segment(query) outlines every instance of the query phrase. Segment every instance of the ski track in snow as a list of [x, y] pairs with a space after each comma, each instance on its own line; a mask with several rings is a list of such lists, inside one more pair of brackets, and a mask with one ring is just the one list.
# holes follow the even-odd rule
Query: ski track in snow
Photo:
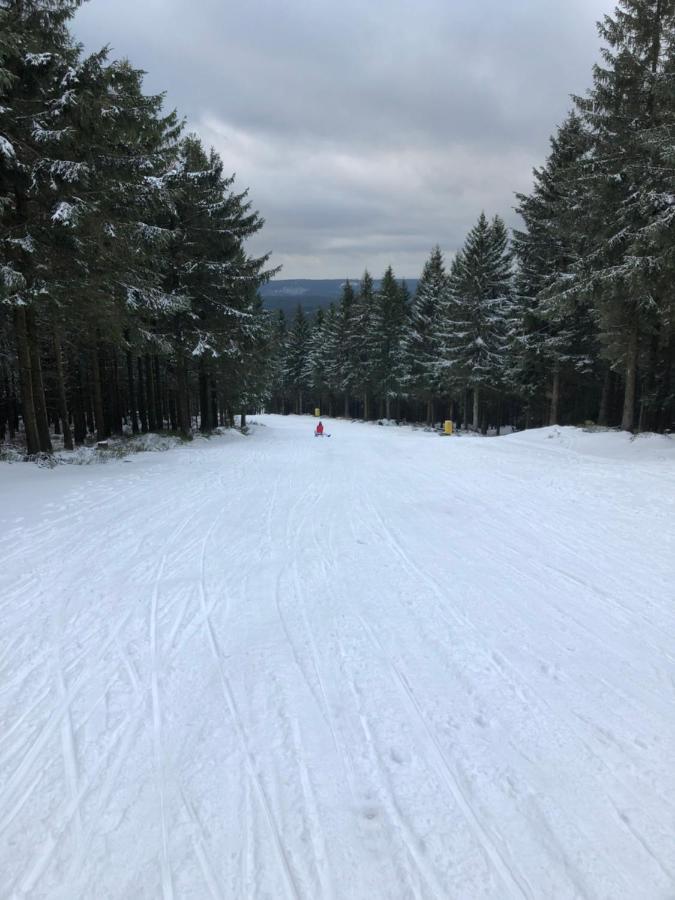
[[0, 554], [3, 559], [0, 643], [0, 897], [60, 900], [223, 898], [291, 900], [546, 900], [671, 900], [675, 895], [675, 448], [664, 437], [628, 444], [624, 436], [547, 429], [501, 439], [443, 438], [425, 432], [331, 421], [331, 441], [314, 440], [311, 418], [263, 416], [247, 438], [232, 434], [106, 466], [49, 470], [0, 465]]

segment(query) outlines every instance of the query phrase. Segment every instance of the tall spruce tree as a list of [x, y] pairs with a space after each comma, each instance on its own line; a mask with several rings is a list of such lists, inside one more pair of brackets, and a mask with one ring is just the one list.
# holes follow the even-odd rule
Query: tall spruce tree
[[336, 396], [340, 393], [339, 374], [339, 349], [338, 311], [335, 304], [331, 302], [325, 312], [322, 329], [322, 372], [328, 403], [328, 415], [334, 416]]
[[675, 54], [675, 0], [620, 0], [615, 12], [598, 25], [603, 44], [603, 61], [594, 68], [592, 88], [586, 97], [575, 99], [581, 116], [593, 138], [593, 153], [580, 175], [586, 188], [581, 225], [595, 240], [576, 269], [572, 290], [592, 295], [598, 312], [604, 349], [613, 366], [623, 368], [625, 389], [621, 424], [626, 431], [634, 428], [640, 353], [652, 343], [671, 342], [672, 283], [675, 237], [675, 202], [672, 191], [673, 167], [673, 133], [675, 126], [675, 93], [673, 58]]
[[[179, 428], [187, 431], [187, 367], [192, 360], [199, 366], [201, 429], [206, 432], [215, 427], [219, 373], [228, 360], [237, 363], [249, 338], [252, 346], [258, 341], [256, 288], [272, 273], [263, 271], [268, 257], [248, 257], [244, 250], [244, 241], [262, 227], [262, 219], [251, 208], [245, 194], [232, 191], [233, 177], [224, 177], [222, 161], [214, 149], [207, 153], [196, 136], [192, 135], [184, 139], [171, 166], [160, 181], [160, 188], [169, 193], [158, 224], [169, 237], [165, 243], [164, 266], [164, 293], [167, 303], [158, 327], [168, 326], [167, 344], [175, 346]], [[231, 373], [240, 368], [240, 364], [228, 367]]]
[[442, 341], [440, 327], [440, 316], [447, 296], [448, 284], [443, 257], [440, 248], [436, 245], [425, 265], [411, 307], [408, 325], [401, 342], [406, 392], [424, 405], [427, 424], [432, 424], [434, 420], [434, 403], [442, 388]]
[[579, 230], [576, 215], [579, 165], [589, 151], [590, 139], [578, 116], [572, 112], [551, 139], [551, 152], [544, 166], [534, 170], [534, 187], [529, 195], [517, 194], [518, 210], [526, 228], [514, 231], [513, 242], [518, 264], [516, 283], [517, 326], [510, 345], [509, 375], [517, 390], [529, 399], [549, 394], [548, 424], [557, 424], [560, 418], [561, 381], [566, 380], [578, 385], [578, 376], [591, 370], [597, 351], [595, 343], [596, 330], [588, 298], [568, 294], [567, 286], [570, 273], [583, 252], [587, 237]]
[[311, 331], [305, 365], [304, 377], [308, 388], [314, 398], [316, 406], [323, 407], [323, 399], [328, 390], [328, 382], [326, 348], [327, 340], [327, 317], [321, 308], [316, 313], [311, 324]]
[[288, 336], [285, 372], [287, 381], [295, 399], [295, 410], [297, 414], [302, 414], [305, 409], [306, 392], [309, 388], [308, 373], [308, 359], [310, 350], [311, 334], [310, 324], [302, 306], [298, 305], [294, 319]]
[[448, 302], [443, 309], [443, 364], [449, 380], [456, 385], [461, 383], [473, 390], [473, 429], [479, 429], [481, 391], [487, 388], [497, 390], [503, 385], [513, 313], [512, 296], [512, 263], [507, 230], [502, 220], [497, 216], [490, 222], [482, 212], [478, 221], [471, 230], [462, 249], [453, 261], [449, 278]]
[[57, 224], [73, 219], [75, 206], [69, 201], [71, 185], [79, 180], [84, 170], [70, 159], [73, 134], [67, 116], [73, 102], [80, 52], [67, 27], [81, 1], [53, 3], [47, 0], [4, 0], [0, 8], [0, 223], [0, 299], [12, 309], [21, 392], [21, 404], [28, 454], [52, 451], [45, 396], [37, 320], [49, 291], [47, 264], [54, 251]]
[[286, 316], [283, 310], [279, 310], [273, 319], [271, 329], [269, 359], [269, 386], [270, 400], [272, 409], [283, 414], [287, 414], [288, 393], [286, 364], [288, 337], [288, 329]]
[[400, 393], [401, 358], [401, 343], [406, 328], [408, 312], [407, 299], [403, 288], [395, 279], [392, 267], [390, 265], [385, 272], [375, 298], [373, 322], [374, 336], [374, 376], [375, 390], [381, 401], [381, 415], [391, 419], [391, 402]]
[[343, 285], [341, 296], [337, 308], [332, 331], [329, 337], [330, 343], [330, 360], [328, 374], [330, 383], [343, 399], [343, 415], [347, 418], [351, 416], [351, 399], [356, 386], [355, 371], [356, 366], [354, 356], [358, 346], [355, 339], [356, 333], [356, 320], [355, 293], [349, 279]]
[[351, 382], [354, 391], [362, 397], [362, 417], [367, 421], [371, 416], [371, 403], [376, 386], [377, 372], [377, 313], [373, 278], [366, 269], [363, 275], [355, 301], [353, 319], [348, 347], [348, 356], [351, 363]]

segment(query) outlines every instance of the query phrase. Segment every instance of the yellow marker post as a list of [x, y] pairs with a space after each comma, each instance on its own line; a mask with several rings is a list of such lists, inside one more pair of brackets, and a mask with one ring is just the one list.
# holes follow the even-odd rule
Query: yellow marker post
[[321, 415], [320, 409], [319, 408], [315, 408], [314, 412], [314, 416], [316, 417], [320, 417]]
[[452, 435], [453, 433], [453, 422], [450, 420], [446, 420], [444, 423], [444, 433], [447, 435]]

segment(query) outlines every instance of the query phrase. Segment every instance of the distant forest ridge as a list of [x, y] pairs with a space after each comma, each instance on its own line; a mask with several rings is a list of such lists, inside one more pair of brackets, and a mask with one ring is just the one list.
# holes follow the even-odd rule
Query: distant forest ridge
[[[288, 315], [293, 313], [300, 304], [307, 313], [314, 313], [320, 308], [327, 308], [331, 303], [339, 300], [343, 286], [347, 279], [275, 279], [259, 288], [266, 308], [276, 310], [282, 310]], [[418, 279], [404, 279], [412, 295], [415, 291]], [[358, 286], [360, 279], [349, 279], [354, 287]], [[376, 279], [374, 283], [376, 291], [380, 285], [380, 280]]]

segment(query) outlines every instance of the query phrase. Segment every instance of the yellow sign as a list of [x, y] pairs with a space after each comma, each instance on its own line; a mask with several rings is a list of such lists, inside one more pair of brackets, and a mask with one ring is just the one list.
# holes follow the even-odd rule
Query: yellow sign
[[320, 417], [321, 413], [319, 408], [315, 408], [314, 413], [315, 417]]
[[444, 433], [447, 435], [452, 435], [453, 433], [453, 422], [450, 420], [446, 420], [444, 423]]

